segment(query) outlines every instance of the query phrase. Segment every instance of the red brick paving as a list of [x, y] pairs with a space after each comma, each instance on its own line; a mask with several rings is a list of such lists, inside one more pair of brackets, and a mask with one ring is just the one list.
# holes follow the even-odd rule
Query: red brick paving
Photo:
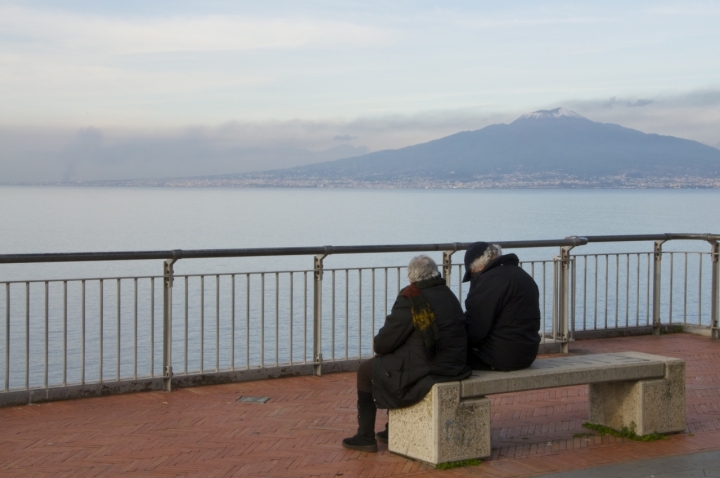
[[[720, 448], [720, 342], [685, 333], [656, 337], [649, 336], [580, 341], [571, 344], [572, 354], [633, 350], [679, 357], [686, 359], [686, 433], [671, 436], [668, 440], [649, 443], [631, 442], [606, 436], [572, 437], [588, 431], [580, 427], [587, 417], [587, 386], [581, 386], [492, 396], [492, 458], [479, 466], [440, 471], [388, 452], [384, 444], [376, 455], [345, 450], [339, 445], [342, 438], [352, 435], [356, 427], [354, 373], [347, 373], [313, 377], [300, 377], [183, 389], [170, 393], [154, 392], [104, 397], [0, 409], [0, 476], [101, 476], [124, 475], [166, 476], [371, 477], [402, 476], [478, 476], [497, 477], [528, 476]], [[266, 404], [238, 403], [236, 399], [243, 395], [272, 397]], [[378, 429], [384, 425], [385, 412], [378, 416]]]

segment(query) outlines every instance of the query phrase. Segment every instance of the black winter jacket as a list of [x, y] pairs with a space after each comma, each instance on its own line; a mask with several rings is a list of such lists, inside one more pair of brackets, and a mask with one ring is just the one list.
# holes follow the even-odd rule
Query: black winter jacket
[[471, 370], [466, 364], [466, 354], [467, 340], [463, 312], [459, 301], [450, 289], [445, 285], [423, 288], [418, 285], [423, 296], [433, 311], [438, 329], [438, 336], [436, 340], [436, 352], [433, 360], [429, 361], [424, 350], [422, 338], [413, 325], [409, 300], [400, 294], [397, 298], [390, 314], [374, 339], [374, 347], [377, 354], [373, 367], [373, 397], [378, 408], [391, 409], [406, 407], [421, 401], [436, 383], [461, 380], [470, 376]]
[[465, 312], [469, 347], [477, 351], [471, 351], [475, 357], [498, 370], [516, 370], [529, 367], [537, 356], [540, 339], [539, 333], [540, 323], [539, 294], [537, 285], [531, 276], [520, 267], [518, 257], [514, 254], [507, 254], [494, 259], [487, 264], [483, 270], [472, 276], [470, 288], [465, 302], [466, 308]]

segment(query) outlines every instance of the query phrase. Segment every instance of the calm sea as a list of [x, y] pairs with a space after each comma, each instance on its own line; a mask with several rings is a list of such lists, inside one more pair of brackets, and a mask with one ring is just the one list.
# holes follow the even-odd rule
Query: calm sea
[[[720, 216], [717, 212], [719, 190], [430, 190], [135, 188], [0, 187], [0, 253], [25, 253], [298, 246], [421, 243], [562, 238], [571, 235], [683, 232], [720, 232]], [[161, 272], [159, 263], [136, 262], [128, 263], [25, 265], [0, 266], [2, 279], [33, 279]], [[199, 261], [182, 261], [175, 267], [178, 272], [209, 272], [311, 268], [310, 258], [290, 258]], [[404, 255], [376, 257], [332, 257], [328, 265], [361, 265], [369, 260], [377, 265], [406, 260]], [[521, 250], [522, 258], [548, 258], [555, 250]], [[628, 244], [620, 246], [601, 246], [606, 250], [649, 250], [649, 244]], [[706, 244], [674, 243], [667, 248], [706, 250]]]
[[[421, 243], [562, 238], [571, 235], [683, 232], [720, 232], [720, 215], [716, 213], [720, 190], [410, 190], [90, 188], [0, 187], [0, 253], [22, 253]], [[141, 279], [38, 282], [10, 284], [0, 296], [0, 308], [10, 320], [0, 330], [0, 383], [5, 382], [5, 353], [9, 350], [9, 386], [61, 384], [66, 370], [68, 381], [126, 378], [162, 372], [162, 280]], [[173, 294], [173, 366], [178, 372], [308, 361], [312, 353], [312, 273], [226, 276], [178, 277]], [[323, 352], [326, 359], [371, 355], [372, 338], [405, 278], [398, 269], [370, 271], [328, 272], [323, 285]], [[611, 259], [579, 259], [585, 272], [578, 274], [578, 290], [587, 292], [587, 298], [576, 303], [577, 328], [648, 323], [650, 315], [649, 255]], [[677, 281], [663, 283], [663, 306], [669, 318], [708, 324], [709, 261], [702, 270], [698, 255], [678, 256], [676, 266]], [[91, 278], [162, 274], [162, 261], [133, 261], [112, 263], [0, 264], [0, 282], [13, 280]], [[312, 257], [181, 260], [176, 266], [177, 274], [295, 270], [312, 269]], [[411, 254], [380, 255], [330, 256], [325, 267], [404, 266]], [[551, 317], [552, 265], [537, 263], [532, 271], [541, 289], [543, 318]], [[652, 251], [650, 243], [586, 245], [573, 253]], [[558, 251], [554, 248], [515, 251], [525, 260], [550, 260]], [[709, 251], [709, 245], [699, 242], [670, 242], [664, 250]], [[691, 285], [689, 292], [684, 290], [683, 267]], [[553, 324], [547, 319], [543, 331], [551, 334]], [[675, 301], [671, 303], [669, 289], [675, 290]], [[706, 278], [700, 288], [698, 274]]]

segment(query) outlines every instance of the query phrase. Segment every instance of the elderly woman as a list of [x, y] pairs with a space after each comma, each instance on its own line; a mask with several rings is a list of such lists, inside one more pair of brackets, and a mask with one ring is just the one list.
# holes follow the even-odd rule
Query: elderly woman
[[[354, 437], [343, 439], [343, 447], [372, 453], [378, 451], [374, 427], [377, 408], [390, 409], [406, 407], [421, 401], [436, 383], [460, 380], [469, 376], [472, 372], [466, 364], [466, 351], [467, 343], [464, 314], [459, 301], [440, 276], [436, 263], [429, 256], [421, 255], [410, 260], [407, 270], [410, 285], [401, 290], [385, 323], [374, 339], [374, 348], [377, 355], [361, 364], [357, 374], [358, 412], [358, 432]], [[387, 442], [387, 430], [378, 434], [378, 439]]]

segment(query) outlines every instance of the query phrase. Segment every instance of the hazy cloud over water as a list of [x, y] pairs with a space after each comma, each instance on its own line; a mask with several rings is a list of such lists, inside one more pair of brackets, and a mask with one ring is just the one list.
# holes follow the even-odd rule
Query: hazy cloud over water
[[86, 127], [78, 129], [0, 127], [0, 176], [2, 183], [179, 177], [236, 173], [289, 167], [359, 155], [371, 151], [399, 148], [432, 140], [464, 130], [475, 130], [494, 123], [508, 123], [527, 111], [565, 106], [594, 121], [618, 124], [645, 132], [663, 134], [696, 140], [720, 148], [720, 90], [703, 90], [681, 94], [639, 99], [617, 97], [593, 100], [560, 100], [554, 104], [539, 105], [520, 111], [510, 111], [504, 114], [485, 114], [476, 110], [438, 111], [412, 115], [394, 115], [358, 118], [348, 121], [339, 120], [244, 122], [231, 122], [216, 126], [199, 126], [161, 130]]

